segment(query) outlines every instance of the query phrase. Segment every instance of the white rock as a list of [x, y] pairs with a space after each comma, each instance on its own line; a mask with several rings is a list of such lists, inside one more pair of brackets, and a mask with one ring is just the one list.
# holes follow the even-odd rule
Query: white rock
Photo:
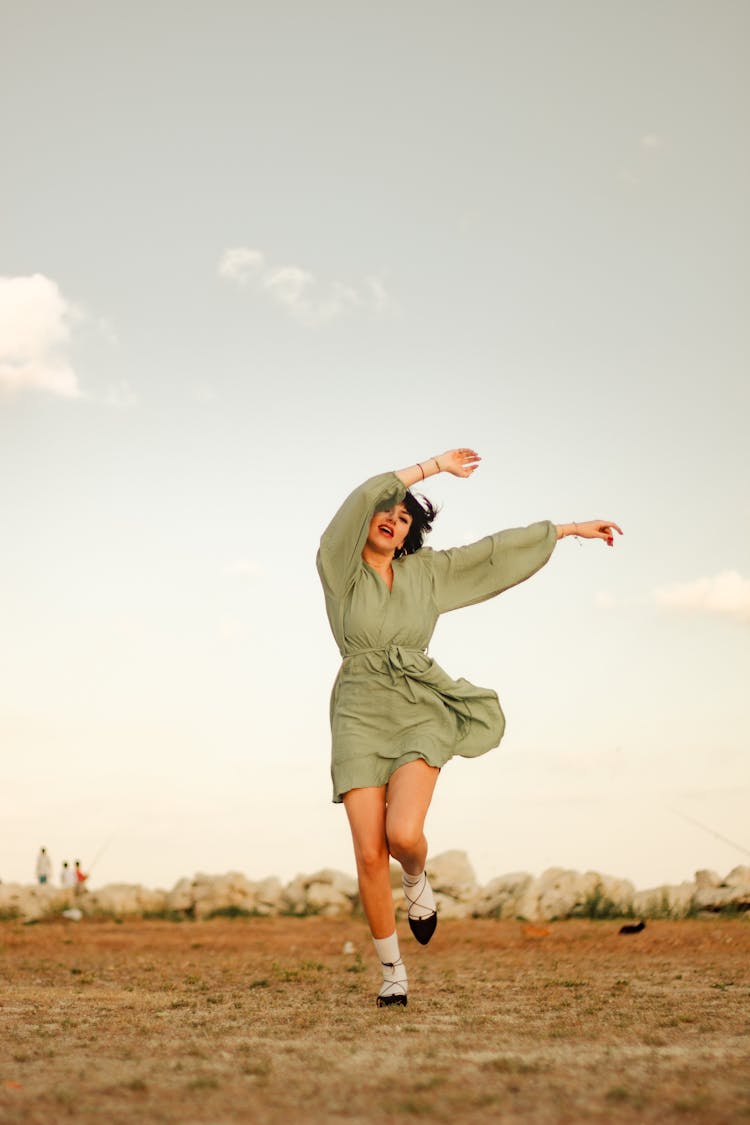
[[605, 874], [599, 874], [595, 872], [587, 872], [585, 877], [588, 881], [587, 890], [587, 896], [584, 905], [583, 913], [589, 913], [593, 910], [595, 916], [606, 917], [615, 914], [625, 914], [630, 910], [635, 892], [634, 884], [629, 880]]
[[306, 911], [306, 884], [303, 876], [299, 875], [283, 888], [281, 896], [282, 900], [282, 904], [284, 912], [298, 915], [303, 915]]
[[693, 882], [684, 882], [677, 885], [666, 885], [635, 892], [632, 905], [634, 914], [640, 917], [662, 918], [667, 917], [676, 919], [684, 917], [694, 908], [694, 900], [697, 888]]
[[193, 882], [193, 902], [192, 911], [195, 919], [204, 919], [212, 916], [221, 911], [234, 910], [251, 913], [255, 910], [255, 894], [253, 886], [245, 876], [237, 872], [230, 872], [225, 875], [215, 876], [197, 875]]
[[706, 887], [697, 889], [695, 896], [695, 905], [702, 910], [718, 911], [731, 907], [738, 908], [742, 907], [746, 909], [750, 908], [750, 885], [744, 886], [739, 885], [735, 886]]
[[696, 885], [698, 889], [719, 887], [722, 882], [720, 875], [713, 870], [705, 869], [701, 869], [695, 872], [694, 879]]
[[192, 908], [193, 902], [193, 884], [191, 879], [187, 878], [181, 878], [167, 895], [166, 902], [166, 910], [175, 912], [186, 911]]
[[350, 898], [330, 884], [316, 882], [307, 887], [306, 898], [306, 904], [308, 912], [330, 916], [336, 916], [350, 914], [352, 910], [352, 903]]
[[[311, 875], [298, 874], [280, 893], [282, 909], [288, 913], [302, 915], [310, 911], [329, 914], [340, 913], [350, 914], [358, 897], [357, 881], [350, 876], [332, 869], [323, 869]], [[312, 888], [312, 898], [309, 897]]]
[[301, 877], [309, 887], [312, 883], [327, 884], [338, 892], [352, 899], [356, 899], [358, 895], [358, 889], [357, 880], [349, 875], [334, 869], [323, 869], [311, 875]]
[[117, 916], [138, 915], [164, 912], [168, 893], [161, 890], [152, 890], [139, 885], [110, 884], [90, 893], [82, 901], [82, 907], [87, 915], [96, 912]]
[[732, 869], [723, 881], [723, 885], [730, 886], [750, 886], [750, 866], [741, 865]]
[[538, 895], [537, 920], [548, 921], [586, 912], [586, 907], [591, 897], [595, 895], [598, 884], [599, 876], [591, 872], [584, 874], [571, 870], [550, 869], [542, 874], [538, 882]]
[[536, 879], [525, 886], [516, 899], [516, 916], [531, 921], [549, 920], [568, 916], [585, 897], [587, 884], [584, 877], [577, 872], [561, 868], [548, 868]]
[[439, 855], [427, 861], [427, 872], [433, 891], [442, 893], [458, 901], [469, 902], [477, 895], [478, 887], [474, 870], [465, 852], [457, 850], [452, 850]]
[[255, 909], [258, 914], [267, 915], [280, 913], [282, 909], [282, 886], [280, 880], [275, 877], [268, 877], [254, 884], [255, 890]]
[[444, 920], [463, 919], [471, 916], [473, 909], [473, 903], [469, 901], [460, 902], [452, 897], [435, 891], [434, 897], [439, 918]]
[[527, 873], [521, 872], [502, 875], [490, 881], [487, 885], [480, 889], [473, 902], [472, 914], [476, 917], [514, 918], [518, 915], [517, 904], [520, 897], [533, 882], [533, 877]]
[[25, 921], [37, 921], [57, 914], [73, 904], [73, 889], [58, 888], [49, 884], [44, 885], [34, 884], [0, 884], [0, 916], [17, 917]]

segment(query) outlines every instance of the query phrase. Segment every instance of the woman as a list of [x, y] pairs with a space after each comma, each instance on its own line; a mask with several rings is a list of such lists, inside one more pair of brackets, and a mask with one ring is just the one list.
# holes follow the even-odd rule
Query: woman
[[622, 530], [611, 521], [596, 520], [579, 524], [555, 525], [547, 521], [498, 533], [464, 547], [438, 552], [421, 546], [436, 513], [428, 501], [418, 502], [408, 487], [442, 471], [467, 479], [479, 465], [480, 458], [472, 449], [455, 449], [397, 472], [372, 477], [347, 498], [323, 534], [317, 559], [329, 621], [343, 660], [331, 697], [333, 800], [344, 803], [352, 834], [362, 904], [384, 973], [377, 999], [378, 1006], [407, 1003], [408, 979], [399, 950], [389, 872], [390, 855], [401, 864], [410, 927], [418, 941], [427, 945], [438, 923], [435, 902], [425, 871], [427, 851], [424, 823], [440, 768], [455, 754], [473, 758], [499, 744], [505, 721], [496, 694], [461, 679], [453, 681], [425, 652], [440, 613], [488, 599], [531, 576], [547, 562], [558, 539], [571, 535], [613, 543], [613, 532]]

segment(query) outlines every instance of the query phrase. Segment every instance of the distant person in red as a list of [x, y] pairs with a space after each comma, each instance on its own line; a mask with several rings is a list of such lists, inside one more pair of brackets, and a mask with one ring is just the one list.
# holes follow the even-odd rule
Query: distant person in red
[[77, 893], [81, 893], [85, 888], [85, 883], [89, 876], [83, 872], [80, 865], [80, 861], [76, 860], [74, 865], [75, 869], [74, 872], [76, 881], [75, 888]]

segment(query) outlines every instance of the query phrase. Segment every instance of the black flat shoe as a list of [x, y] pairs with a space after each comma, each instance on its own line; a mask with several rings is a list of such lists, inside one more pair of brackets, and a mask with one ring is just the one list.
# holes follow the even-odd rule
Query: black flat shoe
[[398, 1005], [406, 1007], [407, 1003], [407, 995], [402, 993], [383, 996], [377, 996], [377, 1007], [384, 1007]]
[[427, 945], [431, 939], [436, 929], [437, 923], [437, 912], [433, 910], [433, 913], [422, 919], [415, 919], [408, 916], [408, 923], [413, 934], [419, 943], [423, 945]]

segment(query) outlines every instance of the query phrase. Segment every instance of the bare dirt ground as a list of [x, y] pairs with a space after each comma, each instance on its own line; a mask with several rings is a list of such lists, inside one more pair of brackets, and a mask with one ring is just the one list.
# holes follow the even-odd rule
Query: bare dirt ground
[[619, 922], [564, 921], [536, 931], [519, 923], [486, 921], [442, 922], [429, 948], [422, 948], [400, 927], [411, 986], [408, 1008], [378, 1010], [374, 1003], [379, 977], [363, 921], [316, 918], [166, 921], [0, 924], [0, 1123], [50, 1125], [59, 1122], [206, 1125], [240, 1122], [398, 1122], [422, 1119], [459, 1125], [477, 1122], [750, 1122], [750, 919], [652, 921], [640, 935], [619, 936]]

